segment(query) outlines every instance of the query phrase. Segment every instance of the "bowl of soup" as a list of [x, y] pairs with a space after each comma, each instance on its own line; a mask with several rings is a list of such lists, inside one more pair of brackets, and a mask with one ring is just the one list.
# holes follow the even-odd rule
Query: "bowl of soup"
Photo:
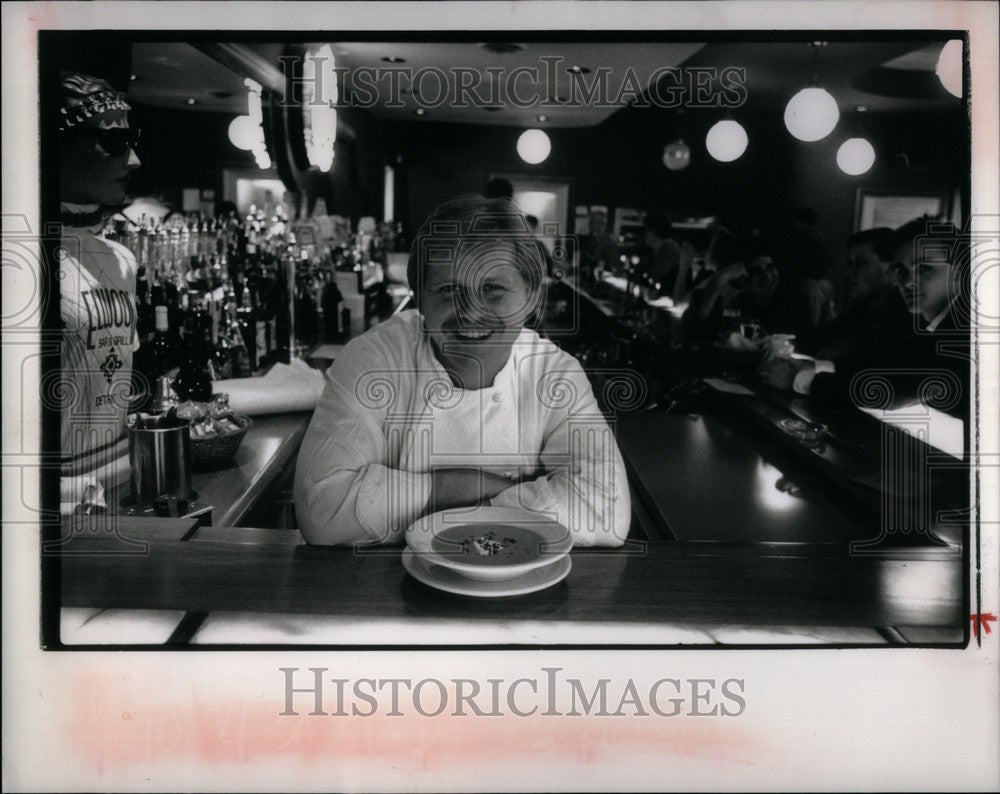
[[527, 511], [505, 508], [484, 507], [480, 508], [442, 511], [425, 517], [411, 526], [406, 535], [407, 543], [412, 550], [434, 564], [444, 566], [467, 578], [482, 581], [500, 581], [523, 575], [537, 568], [552, 564], [567, 554], [573, 545], [569, 530], [544, 516]]

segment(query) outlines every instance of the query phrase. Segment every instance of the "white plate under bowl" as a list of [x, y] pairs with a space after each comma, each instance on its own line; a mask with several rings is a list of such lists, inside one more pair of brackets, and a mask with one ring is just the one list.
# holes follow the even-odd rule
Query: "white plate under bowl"
[[404, 548], [402, 555], [402, 562], [406, 571], [417, 580], [433, 588], [455, 594], [478, 597], [501, 597], [522, 595], [539, 591], [552, 586], [563, 580], [571, 570], [571, 559], [567, 554], [544, 567], [536, 568], [514, 578], [501, 581], [481, 581], [473, 580], [417, 554], [411, 548]]
[[[532, 570], [550, 565], [568, 553], [572, 547], [572, 536], [567, 528], [538, 514], [521, 509], [485, 506], [477, 508], [464, 508], [441, 511], [425, 516], [410, 526], [406, 532], [406, 544], [419, 557], [452, 570], [469, 579], [480, 581], [498, 582], [522, 576]], [[528, 529], [542, 537], [543, 550], [537, 558], [524, 563], [492, 566], [475, 565], [461, 562], [455, 557], [440, 553], [432, 547], [432, 540], [436, 534], [446, 529], [471, 524], [503, 524], [514, 525]]]

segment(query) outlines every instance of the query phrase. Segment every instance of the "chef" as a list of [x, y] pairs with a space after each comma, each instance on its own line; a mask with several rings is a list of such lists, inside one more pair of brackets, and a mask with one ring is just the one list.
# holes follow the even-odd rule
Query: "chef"
[[520, 508], [539, 513], [566, 526], [579, 546], [619, 546], [627, 536], [630, 518], [629, 489], [620, 453], [579, 362], [525, 325], [542, 310], [544, 267], [524, 219], [510, 199], [467, 196], [447, 202], [430, 215], [414, 241], [408, 264], [408, 278], [418, 308], [404, 311], [352, 341], [328, 370], [325, 388], [299, 452], [295, 482], [296, 514], [305, 539], [315, 544], [400, 542], [408, 526], [422, 516], [444, 509], [480, 505]]

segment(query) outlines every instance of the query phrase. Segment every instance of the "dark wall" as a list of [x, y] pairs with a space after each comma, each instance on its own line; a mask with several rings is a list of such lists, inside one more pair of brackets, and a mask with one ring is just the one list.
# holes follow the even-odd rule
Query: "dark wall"
[[858, 189], [911, 193], [944, 193], [950, 198], [954, 190], [961, 188], [970, 167], [968, 144], [964, 139], [961, 115], [956, 113], [884, 114], [865, 118], [860, 133], [872, 143], [876, 151], [876, 163], [868, 173], [855, 177], [845, 175], [836, 164], [836, 152], [843, 140], [858, 134], [853, 122], [842, 118], [837, 131], [826, 139], [813, 143], [802, 143], [785, 134], [790, 178], [789, 202], [793, 205], [809, 205], [818, 211], [820, 228], [830, 241], [835, 257], [839, 261], [845, 253], [844, 238], [854, 227]]
[[704, 135], [713, 120], [687, 119], [681, 133], [693, 151], [690, 167], [678, 172], [668, 171], [662, 164], [663, 147], [675, 137], [674, 117], [655, 110], [623, 110], [595, 128], [548, 129], [553, 151], [544, 163], [532, 166], [524, 163], [516, 153], [516, 142], [523, 128], [414, 122], [393, 124], [392, 139], [407, 171], [409, 187], [405, 195], [407, 228], [413, 231], [435, 206], [460, 192], [481, 191], [490, 173], [499, 172], [531, 176], [564, 177], [571, 182], [571, 203], [672, 211], [682, 216], [716, 214], [733, 227], [748, 230], [766, 221], [785, 202], [788, 194], [788, 174], [782, 151], [766, 144], [779, 134], [772, 118], [744, 122], [756, 131], [745, 155], [734, 163], [722, 164], [710, 158], [704, 147]]
[[[404, 222], [407, 234], [414, 233], [423, 220], [436, 206], [461, 193], [482, 191], [491, 173], [506, 173], [566, 178], [570, 182], [579, 181], [582, 138], [578, 130], [549, 130], [553, 151], [543, 163], [529, 167], [516, 153], [516, 142], [523, 130], [519, 127], [470, 125], [429, 122], [396, 122], [389, 129], [392, 152], [399, 158], [395, 166], [403, 175], [403, 182], [397, 190], [397, 215]], [[570, 202], [577, 202], [576, 191], [572, 188]]]
[[[719, 163], [709, 156], [703, 144], [706, 131], [719, 117], [717, 112], [687, 112], [678, 131], [676, 115], [663, 111], [625, 109], [596, 127], [549, 130], [553, 148], [548, 160], [536, 166], [526, 165], [515, 152], [521, 128], [420, 122], [384, 123], [359, 110], [344, 114], [353, 135], [339, 134], [334, 167], [328, 175], [313, 171], [302, 178], [311, 200], [323, 195], [329, 212], [356, 218], [367, 214], [381, 218], [383, 166], [393, 164], [397, 174], [397, 217], [411, 235], [434, 207], [459, 193], [481, 191], [490, 174], [497, 172], [564, 178], [571, 183], [570, 203], [667, 210], [682, 216], [715, 214], [737, 233], [759, 228], [779, 238], [791, 208], [813, 206], [837, 261], [843, 258], [843, 241], [853, 230], [858, 188], [906, 192], [951, 191], [961, 186], [970, 165], [960, 112], [874, 115], [864, 119], [863, 134], [873, 142], [878, 158], [874, 169], [859, 177], [846, 176], [836, 165], [836, 150], [845, 138], [855, 134], [853, 120], [842, 119], [839, 128], [824, 141], [808, 144], [797, 141], [785, 130], [780, 112], [736, 115], [750, 135], [747, 152], [734, 163]], [[211, 188], [221, 197], [221, 168], [254, 166], [252, 156], [231, 146], [227, 133], [231, 115], [135, 107], [133, 121], [143, 127], [142, 168], [134, 175], [133, 193], [161, 193], [176, 202], [183, 187]], [[661, 164], [663, 146], [679, 133], [692, 148], [692, 164], [681, 172], [670, 172]]]
[[[886, 115], [866, 118], [863, 132], [875, 145], [878, 160], [874, 169], [858, 178], [843, 174], [836, 165], [836, 151], [843, 140], [854, 135], [853, 120], [842, 119], [838, 129], [823, 141], [810, 144], [797, 141], [785, 130], [781, 112], [736, 115], [751, 139], [745, 154], [733, 163], [719, 163], [710, 157], [704, 145], [705, 133], [719, 118], [718, 111], [688, 111], [679, 122], [674, 114], [656, 109], [622, 110], [597, 127], [548, 130], [553, 146], [551, 157], [535, 167], [522, 162], [515, 151], [520, 128], [420, 122], [395, 123], [391, 128], [392, 149], [401, 156], [409, 184], [400, 197], [406, 206], [402, 214], [410, 234], [436, 205], [460, 192], [481, 191], [491, 171], [568, 178], [572, 183], [571, 203], [670, 211], [681, 216], [717, 215], [723, 223], [742, 234], [758, 227], [771, 236], [780, 236], [792, 208], [809, 205], [817, 211], [821, 231], [827, 236], [837, 259], [843, 258], [843, 241], [854, 229], [855, 200], [859, 188], [907, 191], [951, 191], [961, 186], [970, 166], [960, 112]], [[693, 151], [689, 168], [671, 173], [661, 164], [663, 146], [681, 134]], [[899, 154], [907, 154], [908, 168]]]
[[[228, 127], [235, 114], [159, 108], [134, 104], [129, 123], [142, 128], [141, 166], [131, 178], [129, 190], [132, 195], [161, 195], [167, 202], [179, 205], [183, 188], [213, 189], [221, 200], [223, 187], [222, 171], [226, 168], [252, 168], [256, 165], [251, 153], [238, 149], [228, 140]], [[386, 162], [384, 135], [381, 125], [362, 112], [349, 113], [348, 121], [356, 136], [337, 135], [334, 165], [328, 174], [313, 170], [300, 175], [311, 208], [318, 196], [324, 197], [328, 212], [357, 218], [362, 215], [382, 216], [383, 169]]]
[[215, 189], [218, 200], [222, 198], [222, 169], [229, 167], [248, 168], [255, 165], [252, 153], [235, 148], [228, 139], [228, 127], [234, 115], [160, 108], [133, 104], [129, 124], [143, 128], [139, 154], [142, 164], [130, 179], [129, 190], [132, 195], [162, 195], [166, 201], [179, 205], [183, 188]]
[[335, 146], [335, 158], [331, 171], [325, 174], [316, 170], [301, 173], [299, 179], [307, 198], [307, 206], [311, 211], [317, 198], [324, 197], [328, 213], [347, 216], [356, 219], [367, 214], [381, 220], [383, 209], [384, 167], [389, 162], [384, 125], [365, 111], [354, 109], [338, 110], [338, 117], [346, 129], [339, 130]]

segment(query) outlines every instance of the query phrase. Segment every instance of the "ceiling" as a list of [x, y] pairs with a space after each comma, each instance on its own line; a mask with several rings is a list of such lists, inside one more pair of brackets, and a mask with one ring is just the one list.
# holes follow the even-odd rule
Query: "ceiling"
[[[208, 111], [242, 114], [247, 112], [247, 91], [243, 78], [187, 43], [137, 43], [133, 45], [132, 64], [133, 79], [129, 89], [129, 98], [143, 104], [159, 107], [173, 107], [181, 110]], [[186, 104], [188, 99], [195, 99], [196, 104]]]
[[[417, 70], [433, 66], [449, 75], [454, 67], [464, 67], [485, 75], [487, 67], [503, 68], [505, 76], [518, 67], [535, 67], [540, 73], [538, 84], [522, 77], [518, 84], [521, 96], [545, 96], [546, 57], [563, 59], [553, 68], [558, 99], [570, 96], [569, 66], [610, 69], [608, 81], [612, 100], [630, 67], [644, 88], [656, 68], [678, 66], [740, 67], [746, 69], [747, 110], [778, 109], [817, 72], [821, 83], [835, 96], [842, 111], [863, 104], [870, 112], [945, 109], [959, 101], [943, 90], [933, 72], [942, 44], [923, 41], [876, 42], [832, 42], [817, 53], [808, 43], [756, 42], [675, 43], [524, 43], [514, 52], [492, 52], [479, 43], [351, 42], [331, 44], [339, 67], [348, 68], [348, 78], [361, 67]], [[211, 111], [237, 114], [246, 112], [246, 92], [242, 77], [187, 43], [137, 43], [133, 49], [133, 73], [130, 95], [140, 103], [191, 111]], [[431, 107], [438, 83], [432, 75], [424, 80], [420, 102], [406, 79], [401, 80], [400, 108], [386, 107], [383, 101], [369, 110], [381, 118], [522, 126], [575, 127], [599, 124], [622, 105], [570, 107], [514, 107], [508, 102], [492, 103], [499, 108], [489, 111], [479, 107]], [[239, 45], [276, 67], [285, 46], [279, 42]], [[380, 97], [388, 96], [388, 79], [376, 82]], [[477, 93], [490, 100], [485, 78]], [[404, 62], [388, 63], [384, 58], [401, 58]], [[540, 113], [548, 117], [542, 125], [537, 118]], [[415, 110], [423, 105], [424, 113], [418, 117]], [[584, 77], [592, 82], [594, 71]]]
[[[747, 110], [783, 108], [791, 96], [810, 81], [815, 70], [821, 85], [835, 97], [842, 112], [863, 104], [870, 112], [892, 112], [954, 108], [959, 101], [942, 87], [934, 71], [943, 42], [929, 45], [926, 41], [874, 41], [870, 42], [830, 42], [818, 51], [808, 43], [710, 43], [685, 63], [685, 67], [734, 65], [746, 68]], [[920, 78], [922, 91], [910, 91], [908, 78]], [[881, 77], [877, 80], [867, 79], [876, 73]]]

